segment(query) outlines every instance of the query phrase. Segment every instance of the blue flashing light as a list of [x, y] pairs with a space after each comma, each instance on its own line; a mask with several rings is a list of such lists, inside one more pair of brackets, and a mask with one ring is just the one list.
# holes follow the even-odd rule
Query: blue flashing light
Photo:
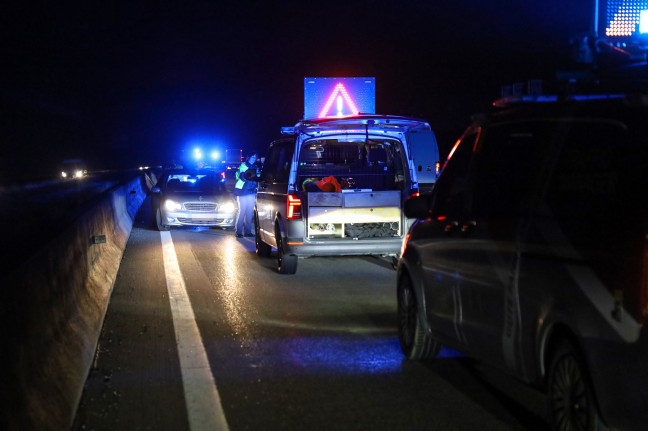
[[642, 34], [648, 34], [648, 9], [640, 11], [639, 29], [639, 33]]
[[201, 149], [199, 148], [194, 148], [193, 155], [195, 160], [200, 160], [203, 158], [203, 154]]
[[211, 159], [214, 160], [218, 160], [220, 156], [220, 154], [216, 151], [212, 151], [211, 154]]

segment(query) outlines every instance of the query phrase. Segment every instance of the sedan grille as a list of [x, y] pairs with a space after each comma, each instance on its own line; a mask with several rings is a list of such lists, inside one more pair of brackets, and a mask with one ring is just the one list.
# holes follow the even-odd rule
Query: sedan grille
[[205, 212], [214, 211], [216, 210], [216, 205], [215, 203], [203, 202], [186, 202], [184, 205], [187, 210], [192, 211], [201, 211]]
[[224, 223], [225, 219], [207, 219], [203, 220], [199, 219], [183, 218], [177, 218], [177, 222], [184, 224], [196, 226], [209, 226], [218, 225]]

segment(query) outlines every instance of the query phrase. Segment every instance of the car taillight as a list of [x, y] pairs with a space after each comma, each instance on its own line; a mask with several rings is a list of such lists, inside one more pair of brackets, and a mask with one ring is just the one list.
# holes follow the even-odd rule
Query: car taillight
[[402, 242], [401, 247], [400, 256], [402, 257], [405, 253], [407, 246], [408, 243], [410, 238], [410, 233], [406, 234]]
[[301, 209], [302, 205], [301, 201], [297, 196], [293, 195], [288, 195], [287, 200], [287, 210], [286, 214], [288, 219], [301, 219]]

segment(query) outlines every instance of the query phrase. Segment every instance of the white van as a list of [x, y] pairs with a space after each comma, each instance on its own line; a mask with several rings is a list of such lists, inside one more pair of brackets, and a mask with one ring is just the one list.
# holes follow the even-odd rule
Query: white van
[[[411, 152], [411, 137], [434, 136], [428, 123], [419, 119], [384, 115], [357, 115], [348, 117], [332, 117], [298, 122], [295, 126], [281, 129], [286, 138], [272, 142], [265, 156], [265, 162], [260, 176], [255, 211], [256, 235], [256, 252], [262, 256], [269, 256], [273, 247], [277, 248], [277, 268], [280, 273], [295, 274], [298, 257], [353, 255], [398, 256], [403, 238], [410, 224], [402, 210], [404, 201], [410, 196], [419, 192], [418, 173]], [[432, 153], [438, 154], [434, 139]]]

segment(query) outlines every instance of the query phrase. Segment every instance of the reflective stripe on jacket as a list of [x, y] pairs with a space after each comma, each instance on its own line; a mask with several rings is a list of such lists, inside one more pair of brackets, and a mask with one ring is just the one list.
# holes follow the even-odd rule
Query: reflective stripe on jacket
[[242, 174], [250, 168], [247, 163], [248, 162], [243, 162], [238, 168], [236, 174], [236, 178], [237, 180], [235, 186], [236, 189], [243, 189], [244, 185], [246, 181], [243, 179]]

